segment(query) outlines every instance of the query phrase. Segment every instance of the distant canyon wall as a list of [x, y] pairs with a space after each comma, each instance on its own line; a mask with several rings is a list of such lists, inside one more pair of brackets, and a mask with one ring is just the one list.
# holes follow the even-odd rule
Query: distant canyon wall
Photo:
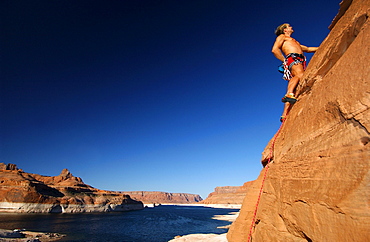
[[201, 202], [203, 204], [239, 204], [241, 205], [245, 196], [246, 196], [247, 192], [253, 181], [249, 182], [247, 182], [242, 186], [228, 186], [216, 187], [214, 192], [210, 193], [206, 199]]
[[179, 193], [140, 191], [123, 192], [119, 191], [108, 191], [97, 189], [84, 183], [81, 178], [73, 176], [67, 169], [63, 170], [59, 176], [46, 176], [35, 174], [27, 173], [20, 169], [14, 164], [8, 164], [0, 163], [0, 212], [41, 213], [65, 213], [88, 212], [99, 212], [122, 211], [135, 210], [144, 208], [144, 204], [184, 204], [197, 203], [203, 200], [200, 196], [195, 194]]
[[0, 212], [37, 213], [65, 213], [88, 212], [100, 212], [123, 211], [136, 210], [143, 209], [143, 203], [132, 199], [128, 195], [115, 192], [100, 190], [92, 187], [84, 183], [81, 178], [75, 177], [65, 168], [59, 176], [44, 176], [36, 174], [27, 173], [20, 169], [18, 169], [16, 165], [0, 163]]
[[130, 195], [130, 197], [136, 200], [142, 201], [145, 204], [186, 204], [197, 203], [201, 201], [202, 201], [202, 199], [199, 195], [195, 194], [181, 193], [170, 193], [166, 192], [148, 191], [123, 191], [125, 192], [121, 192], [121, 193]]
[[[255, 222], [252, 226], [252, 241], [369, 241], [370, 235], [370, 94], [370, 0], [344, 0], [341, 4], [340, 11], [330, 27], [331, 31], [322, 43], [312, 59], [298, 87], [298, 101], [291, 110], [276, 140], [273, 150], [273, 163], [268, 164], [268, 171]], [[239, 217], [232, 225], [227, 235], [229, 242], [243, 242], [247, 241], [255, 208], [265, 172], [266, 166], [256, 181], [252, 184], [245, 197]], [[274, 137], [269, 143], [262, 154], [262, 164], [267, 164]]]

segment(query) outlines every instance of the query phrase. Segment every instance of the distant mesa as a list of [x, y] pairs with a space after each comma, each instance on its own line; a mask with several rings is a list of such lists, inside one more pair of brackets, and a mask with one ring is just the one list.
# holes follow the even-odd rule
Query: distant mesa
[[35, 174], [27, 173], [20, 169], [14, 164], [8, 164], [0, 163], [0, 212], [35, 213], [67, 213], [124, 211], [144, 209], [143, 202], [134, 200], [128, 195], [117, 192], [106, 191], [97, 189], [84, 183], [81, 178], [75, 177], [65, 168], [59, 176], [46, 176]]
[[123, 191], [125, 192], [120, 192], [122, 193], [130, 195], [130, 197], [136, 200], [142, 201], [143, 203], [147, 205], [152, 204], [193, 204], [202, 201], [202, 199], [199, 195], [195, 194], [181, 193], [173, 193], [154, 191]]
[[214, 191], [215, 192], [210, 193], [206, 199], [200, 202], [200, 203], [205, 204], [210, 204], [214, 205], [218, 204], [229, 205], [241, 205], [246, 195], [248, 190], [253, 182], [254, 181], [249, 181], [251, 182], [247, 182], [242, 186], [226, 186], [216, 187]]
[[100, 190], [84, 183], [80, 177], [76, 177], [67, 169], [63, 169], [59, 176], [46, 176], [35, 174], [27, 173], [20, 169], [14, 164], [8, 164], [0, 163], [0, 212], [37, 213], [66, 213], [89, 212], [100, 212], [123, 211], [143, 209], [145, 203], [145, 206], [152, 207], [161, 204], [187, 204], [200, 202], [202, 199], [199, 195], [183, 193], [151, 192], [141, 191], [128, 192]]

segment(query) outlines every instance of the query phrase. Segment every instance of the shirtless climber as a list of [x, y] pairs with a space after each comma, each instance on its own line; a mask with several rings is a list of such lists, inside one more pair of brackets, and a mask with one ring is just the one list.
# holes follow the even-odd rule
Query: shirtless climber
[[272, 48], [272, 52], [276, 58], [284, 63], [284, 79], [289, 81], [286, 95], [281, 99], [285, 104], [283, 113], [280, 119], [281, 123], [284, 121], [291, 105], [295, 103], [297, 100], [295, 96], [295, 90], [298, 84], [304, 73], [305, 68], [306, 64], [306, 59], [302, 52], [312, 53], [316, 51], [318, 47], [309, 47], [302, 45], [297, 41], [290, 36], [294, 32], [292, 26], [286, 23], [279, 26], [275, 31], [277, 37], [274, 44]]

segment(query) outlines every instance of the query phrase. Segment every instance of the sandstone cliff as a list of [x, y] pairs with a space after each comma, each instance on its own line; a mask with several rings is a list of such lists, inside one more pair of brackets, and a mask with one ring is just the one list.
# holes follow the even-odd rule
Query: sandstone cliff
[[59, 176], [44, 176], [36, 174], [27, 173], [17, 168], [16, 165], [0, 163], [0, 212], [53, 213], [90, 212], [99, 212], [120, 211], [135, 210], [144, 208], [142, 202], [131, 199], [129, 195], [109, 191], [99, 190], [83, 183], [82, 179], [78, 177], [74, 177], [67, 169], [64, 169]]
[[246, 195], [249, 188], [253, 181], [249, 182], [247, 182], [242, 186], [230, 186], [216, 187], [214, 192], [210, 193], [206, 199], [201, 202], [201, 203], [206, 204], [242, 204], [243, 200]]
[[[252, 241], [369, 241], [370, 235], [370, 85], [370, 19], [370, 0], [344, 0], [337, 16], [330, 27], [331, 31], [313, 57], [298, 88], [299, 94], [298, 101], [293, 107], [276, 140], [273, 152], [273, 162], [268, 165], [268, 171], [255, 222], [253, 226]], [[230, 229], [227, 236], [229, 242], [247, 241], [254, 210], [266, 167], [247, 193], [239, 216]], [[271, 140], [263, 153], [262, 162], [266, 165], [272, 144]]]
[[130, 197], [136, 200], [142, 201], [145, 204], [184, 204], [197, 203], [203, 200], [202, 199], [199, 195], [194, 194], [180, 193], [155, 192], [145, 191], [132, 191], [128, 192], [124, 191], [126, 192], [120, 192], [122, 193], [130, 195]]

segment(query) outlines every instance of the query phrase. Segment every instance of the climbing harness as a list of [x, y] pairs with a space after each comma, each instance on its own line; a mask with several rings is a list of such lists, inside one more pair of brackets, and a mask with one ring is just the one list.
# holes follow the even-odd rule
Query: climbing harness
[[262, 194], [265, 180], [267, 176], [267, 172], [273, 156], [275, 142], [286, 120], [286, 115], [284, 119], [283, 119], [279, 129], [276, 134], [271, 145], [269, 157], [266, 165], [261, 186], [257, 200], [254, 213], [252, 220], [248, 237], [248, 240], [246, 241], [250, 242], [251, 241], [252, 231], [254, 226], [258, 208], [259, 204]]
[[305, 71], [306, 67], [306, 58], [303, 54], [291, 53], [287, 55], [283, 63], [283, 70], [284, 68], [283, 75], [283, 79], [288, 81], [293, 77], [291, 71], [292, 66], [298, 64], [302, 64]]

